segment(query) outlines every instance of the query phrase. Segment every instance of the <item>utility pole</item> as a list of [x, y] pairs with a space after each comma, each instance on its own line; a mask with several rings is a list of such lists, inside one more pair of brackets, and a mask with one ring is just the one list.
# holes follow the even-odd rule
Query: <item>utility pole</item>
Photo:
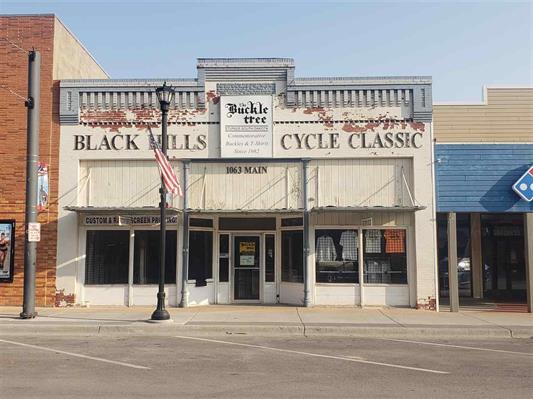
[[31, 50], [29, 54], [28, 77], [28, 98], [26, 102], [27, 112], [27, 156], [26, 189], [25, 230], [24, 278], [24, 287], [23, 310], [20, 314], [21, 319], [31, 319], [37, 316], [35, 309], [35, 288], [36, 266], [36, 246], [41, 237], [34, 237], [30, 232], [35, 227], [39, 228], [37, 221], [38, 168], [39, 146], [39, 127], [40, 105], [40, 71], [41, 57], [39, 51]]

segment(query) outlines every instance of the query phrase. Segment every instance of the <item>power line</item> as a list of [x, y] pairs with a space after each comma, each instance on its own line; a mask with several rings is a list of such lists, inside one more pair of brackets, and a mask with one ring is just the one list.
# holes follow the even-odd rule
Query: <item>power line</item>
[[21, 51], [25, 53], [28, 53], [28, 50], [26, 50], [21, 47], [15, 43], [11, 41], [7, 38], [0, 38], [0, 40], [3, 40], [7, 42]]
[[2, 85], [0, 88], [5, 90], [9, 92], [13, 95], [25, 101], [25, 103], [28, 99], [28, 98], [21, 95], [9, 88], [8, 86]]

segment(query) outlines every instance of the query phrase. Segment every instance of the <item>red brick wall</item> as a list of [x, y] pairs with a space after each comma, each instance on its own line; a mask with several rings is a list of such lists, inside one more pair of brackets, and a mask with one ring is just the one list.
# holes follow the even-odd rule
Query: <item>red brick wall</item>
[[[26, 50], [33, 48], [41, 52], [41, 98], [40, 121], [40, 160], [49, 164], [50, 205], [49, 211], [39, 214], [39, 222], [42, 223], [41, 238], [37, 251], [36, 306], [53, 306], [55, 297], [57, 215], [59, 136], [59, 83], [52, 80], [53, 66], [53, 43], [55, 17], [51, 16], [26, 16], [8, 17], [2, 16], [0, 20], [0, 84], [26, 97], [27, 93], [28, 55], [6, 40], [10, 41]], [[4, 89], [0, 89], [0, 219], [16, 219], [15, 266], [13, 283], [0, 283], [0, 305], [21, 305], [23, 292], [25, 199], [26, 157], [26, 141], [27, 111], [22, 100]]]

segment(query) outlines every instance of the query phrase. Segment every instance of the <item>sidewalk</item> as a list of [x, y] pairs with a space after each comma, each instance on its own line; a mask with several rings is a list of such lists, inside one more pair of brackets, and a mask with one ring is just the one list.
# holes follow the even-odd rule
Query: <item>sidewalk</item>
[[43, 334], [78, 334], [82, 335], [105, 334], [167, 335], [175, 334], [212, 335], [242, 334], [272, 336], [279, 335], [310, 336], [372, 336], [432, 338], [512, 338], [533, 338], [533, 315], [529, 314], [485, 312], [434, 312], [410, 309], [388, 308], [317, 307], [309, 308], [282, 306], [258, 306], [212, 305], [213, 306], [186, 308], [168, 308], [173, 321], [162, 323], [148, 323], [153, 307], [38, 308], [38, 317], [33, 320], [19, 320], [20, 307], [0, 307], [0, 336]]

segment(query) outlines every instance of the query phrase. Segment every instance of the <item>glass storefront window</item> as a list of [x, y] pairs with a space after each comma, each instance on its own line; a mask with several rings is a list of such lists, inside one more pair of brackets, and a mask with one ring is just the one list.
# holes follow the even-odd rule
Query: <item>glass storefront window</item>
[[364, 229], [363, 234], [364, 264], [364, 283], [370, 283], [395, 284], [407, 284], [406, 229]]
[[85, 284], [128, 284], [129, 245], [129, 231], [119, 230], [88, 230], [86, 237], [86, 255]]
[[315, 247], [316, 269], [316, 281], [324, 283], [359, 283], [358, 266], [358, 231], [347, 229], [321, 229], [315, 231]]
[[229, 234], [221, 234], [219, 238], [219, 282], [228, 282], [229, 278], [229, 260], [230, 256], [229, 251]]
[[[471, 254], [470, 213], [456, 213], [457, 245], [457, 264], [459, 291], [459, 295], [463, 297], [472, 297], [472, 291]], [[448, 254], [448, 238], [447, 223], [448, 213], [439, 213], [437, 216], [437, 241], [439, 281], [439, 291], [441, 297], [449, 297]]]
[[[160, 231], [135, 230], [134, 243], [134, 273], [133, 280], [134, 284], [156, 284], [159, 282], [160, 252]], [[176, 284], [176, 262], [177, 240], [177, 232], [174, 230], [166, 230], [165, 257], [165, 284]]]
[[189, 242], [189, 267], [188, 278], [192, 280], [196, 280], [196, 286], [204, 286], [207, 284], [206, 280], [212, 278], [212, 253], [213, 235], [212, 231], [190, 231]]
[[303, 226], [303, 218], [299, 217], [294, 217], [296, 218], [285, 218], [281, 219], [281, 226], [284, 227], [296, 227]]
[[294, 282], [303, 283], [303, 230], [296, 230], [294, 231], [282, 231], [282, 277], [282, 281], [287, 282]]
[[272, 234], [267, 234], [265, 237], [265, 282], [275, 282], [275, 236]]

